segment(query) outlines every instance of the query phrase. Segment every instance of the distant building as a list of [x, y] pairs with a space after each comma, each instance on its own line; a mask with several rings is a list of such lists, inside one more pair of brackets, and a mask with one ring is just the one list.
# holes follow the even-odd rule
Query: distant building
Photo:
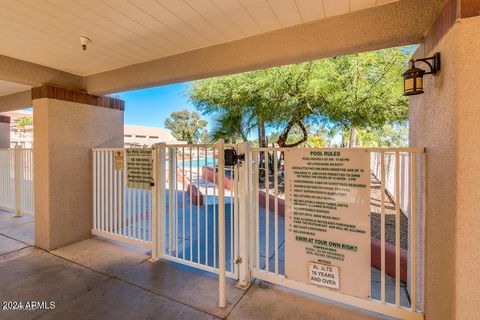
[[[169, 129], [125, 124], [124, 127], [124, 147], [139, 147], [150, 146], [156, 143], [181, 143], [174, 138]], [[27, 110], [21, 110], [3, 113], [1, 114], [11, 118], [10, 141], [10, 146], [13, 147], [19, 145], [25, 148], [33, 148], [33, 125], [28, 125], [21, 128], [16, 125], [18, 119], [25, 117], [33, 117], [32, 112]]]
[[150, 146], [156, 143], [177, 143], [178, 141], [174, 138], [169, 129], [143, 126], [131, 125], [126, 124], [124, 127], [124, 143], [125, 147], [146, 146]]

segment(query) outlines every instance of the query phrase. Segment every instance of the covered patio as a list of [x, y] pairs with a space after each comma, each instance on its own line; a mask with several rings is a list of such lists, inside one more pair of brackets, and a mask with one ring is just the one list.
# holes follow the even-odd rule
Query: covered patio
[[[34, 217], [15, 217], [0, 211], [0, 296], [2, 301], [45, 302], [40, 311], [0, 311], [1, 319], [56, 319], [165, 318], [292, 319], [381, 319], [384, 315], [368, 313], [363, 309], [388, 310], [398, 318], [407, 314], [413, 319], [473, 319], [478, 317], [480, 302], [480, 250], [478, 193], [480, 189], [480, 147], [477, 133], [480, 120], [480, 32], [480, 3], [475, 0], [341, 0], [251, 1], [189, 0], [89, 1], [54, 0], [48, 1], [3, 1], [0, 5], [0, 112], [33, 107], [34, 135]], [[421, 59], [441, 52], [441, 71], [424, 79], [422, 94], [409, 98], [410, 147], [426, 148], [425, 161], [413, 165], [418, 175], [415, 187], [426, 192], [416, 194], [413, 201], [418, 212], [417, 227], [413, 230], [416, 241], [408, 249], [417, 254], [408, 277], [416, 286], [409, 310], [402, 306], [408, 288], [403, 287], [395, 305], [389, 304], [395, 281], [382, 272], [384, 291], [372, 280], [372, 295], [380, 293], [380, 302], [349, 296], [342, 298], [364, 308], [354, 308], [257, 280], [245, 290], [236, 289], [234, 281], [227, 281], [227, 307], [218, 308], [218, 277], [208, 273], [163, 261], [149, 261], [150, 252], [94, 236], [94, 185], [92, 148], [123, 148], [125, 103], [115, 93], [361, 52], [411, 44], [420, 44], [414, 56]], [[0, 148], [9, 148], [9, 119], [0, 117]], [[240, 264], [249, 258], [244, 252], [235, 259]], [[244, 279], [250, 279], [250, 267], [244, 268]], [[372, 279], [380, 276], [373, 268]], [[152, 240], [146, 247], [157, 248]], [[53, 300], [55, 308], [48, 307]]]

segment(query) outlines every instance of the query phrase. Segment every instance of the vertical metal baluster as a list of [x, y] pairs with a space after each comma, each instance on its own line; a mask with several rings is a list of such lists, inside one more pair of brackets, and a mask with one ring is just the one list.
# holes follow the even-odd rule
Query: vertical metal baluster
[[274, 234], [275, 252], [275, 274], [278, 275], [278, 240], [279, 236], [278, 231], [278, 171], [277, 166], [278, 168], [277, 151], [273, 149], [274, 167], [274, 195], [275, 199], [274, 208], [274, 221], [275, 227], [274, 225], [275, 230]]
[[254, 194], [253, 198], [255, 199], [255, 232], [256, 248], [255, 252], [256, 260], [256, 266], [259, 270], [261, 269], [260, 262], [260, 247], [259, 243], [260, 233], [259, 222], [260, 224], [259, 217], [260, 213], [259, 212], [259, 190], [258, 192], [259, 186], [259, 175], [260, 157], [261, 151], [253, 152], [254, 156], [254, 164], [253, 162], [254, 170], [254, 178], [253, 182], [254, 190]]
[[205, 259], [205, 265], [207, 266], [209, 265], [208, 258], [208, 220], [209, 216], [208, 211], [208, 195], [209, 197], [208, 187], [209, 183], [208, 178], [208, 150], [205, 146], [205, 178], [205, 194], [206, 192], [205, 199], [205, 204], [204, 202], [205, 208]]
[[34, 189], [34, 164], [35, 158], [34, 151], [35, 150], [31, 149], [31, 198], [32, 212], [36, 211], [35, 210], [35, 206]]
[[[154, 189], [153, 189], [149, 191], [148, 201], [149, 205], [148, 206], [149, 210], [147, 212], [147, 233], [148, 241], [152, 243], [153, 237], [152, 238], [153, 227], [153, 215], [155, 211], [154, 212], [155, 209], [153, 205], [153, 197], [156, 197], [156, 194], [154, 194]], [[155, 183], [158, 183], [158, 180], [156, 180]], [[158, 222], [157, 225], [158, 227]]]
[[[122, 179], [122, 195], [123, 205], [122, 209], [123, 221], [123, 236], [127, 238], [127, 210], [128, 212], [127, 203], [127, 193], [128, 191], [126, 187], [127, 186], [126, 171], [126, 164], [124, 160], [124, 169], [121, 175]], [[126, 158], [125, 151], [126, 150], [121, 150], [124, 154], [124, 159]]]
[[264, 171], [265, 181], [265, 257], [266, 263], [265, 268], [266, 272], [269, 272], [269, 171], [268, 164], [269, 152], [266, 150], [264, 153], [264, 167], [265, 173]]
[[386, 177], [385, 172], [385, 155], [384, 151], [381, 151], [381, 302], [385, 304], [385, 245], [385, 181]]
[[133, 215], [134, 221], [133, 229], [134, 235], [134, 239], [138, 241], [140, 237], [139, 232], [139, 207], [141, 199], [140, 194], [141, 196], [141, 189], [138, 188], [138, 183], [135, 183], [134, 194], [134, 217]]
[[123, 211], [123, 193], [124, 195], [123, 181], [122, 170], [117, 171], [118, 191], [118, 204], [117, 229], [118, 235], [121, 236], [122, 234]]
[[[114, 200], [113, 207], [114, 205], [113, 216], [113, 231], [116, 236], [117, 234], [117, 220], [118, 212], [117, 214], [118, 206], [118, 178], [117, 180], [118, 173], [116, 169], [115, 171], [114, 164], [114, 159], [112, 160], [113, 164], [112, 168], [113, 176], [113, 194]], [[112, 150], [112, 158], [115, 156], [116, 150]]]
[[192, 146], [190, 146], [189, 150], [190, 152], [189, 157], [190, 161], [189, 166], [190, 171], [189, 175], [190, 179], [189, 196], [190, 212], [190, 232], [189, 236], [190, 246], [190, 261], [193, 262], [193, 253], [192, 240], [193, 236], [192, 225], [192, 214], [193, 207], [192, 209], [193, 204], [192, 197], [192, 189], [193, 185], [192, 174], [192, 163], [193, 159], [192, 152]]
[[22, 204], [20, 210], [20, 212], [25, 212], [26, 210], [25, 206], [27, 198], [26, 197], [26, 185], [25, 181], [26, 179], [26, 175], [25, 168], [26, 168], [25, 164], [26, 158], [26, 154], [25, 150], [22, 149], [21, 154], [22, 152], [22, 158], [21, 156], [22, 162], [21, 170], [22, 174], [22, 197], [21, 195]]
[[182, 247], [183, 253], [182, 255], [184, 260], [186, 260], [185, 243], [185, 164], [184, 166], [185, 158], [185, 150], [183, 146], [182, 148]]
[[175, 210], [174, 214], [175, 220], [175, 255], [178, 259], [178, 178], [177, 174], [178, 164], [178, 150], [179, 149], [175, 148], [175, 156], [176, 154], [175, 161], [175, 175], [176, 179], [175, 180]]
[[216, 193], [217, 184], [216, 186], [217, 180], [216, 162], [215, 158], [217, 151], [216, 147], [214, 147], [213, 150], [213, 200], [213, 234], [213, 267], [217, 269], [217, 261], [216, 257], [217, 251], [216, 247], [217, 243], [217, 227], [216, 206], [220, 205], [217, 198], [217, 191]]
[[103, 211], [103, 194], [102, 173], [102, 168], [103, 164], [102, 159], [102, 153], [101, 151], [97, 151], [98, 162], [97, 171], [98, 194], [98, 204], [99, 208], [98, 215], [98, 230], [102, 230], [103, 222], [102, 224], [103, 219], [102, 215]]
[[105, 180], [105, 153], [104, 151], [100, 151], [101, 159], [101, 166], [100, 170], [101, 174], [101, 197], [100, 197], [102, 205], [101, 216], [101, 230], [105, 232], [105, 221], [106, 203], [105, 198], [106, 200]]
[[[147, 235], [148, 233], [146, 229], [147, 229], [148, 223], [148, 213], [147, 209], [150, 209], [149, 204], [147, 200], [147, 196], [151, 192], [148, 190], [143, 188], [142, 192], [143, 194], [141, 223], [142, 235], [142, 239], [143, 241], [147, 241]], [[151, 199], [150, 195], [148, 199]]]
[[130, 199], [128, 221], [128, 230], [129, 236], [130, 238], [134, 238], [132, 227], [134, 220], [133, 213], [134, 215], [134, 189], [132, 184], [130, 189], [129, 187], [129, 195]]
[[107, 156], [107, 160], [108, 188], [108, 199], [109, 203], [108, 216], [108, 232], [112, 233], [113, 231], [112, 226], [113, 228], [113, 171], [113, 154], [110, 150], [106, 152]]
[[24, 159], [25, 153], [23, 149], [21, 149], [20, 152], [20, 186], [21, 184], [20, 193], [21, 193], [20, 200], [20, 205], [18, 209], [18, 211], [21, 215], [23, 210], [25, 201], [25, 190], [24, 175], [25, 177], [24, 170]]
[[199, 158], [200, 151], [200, 147], [196, 147], [197, 157], [197, 185], [196, 183], [197, 191], [197, 263], [201, 264], [200, 263], [200, 156]]
[[[234, 248], [233, 244], [234, 240], [233, 223], [233, 209], [234, 205], [233, 198], [233, 192], [235, 191], [230, 189], [230, 271], [233, 272], [234, 264], [233, 266], [234, 256]], [[231, 166], [229, 169], [230, 175], [230, 179], [231, 183], [234, 183], [233, 169]]]
[[416, 170], [416, 153], [410, 153], [411, 159], [410, 164], [411, 162], [411, 229], [410, 233], [412, 242], [411, 243], [411, 310], [416, 313], [416, 266], [417, 262], [416, 257], [416, 249], [417, 251], [416, 242], [416, 233], [417, 231], [416, 224]]
[[[97, 152], [94, 150], [92, 150], [93, 156], [93, 207], [93, 213], [94, 211], [93, 220], [93, 229], [97, 231], [97, 223], [98, 207], [97, 182], [97, 174], [96, 169], [97, 171]], [[1, 162], [1, 157], [0, 159], [0, 164]]]
[[[238, 200], [239, 193], [239, 172], [238, 165], [234, 167], [234, 174], [233, 178], [234, 184], [234, 205], [233, 203], [234, 209], [234, 213], [233, 222], [234, 230], [232, 240], [234, 244], [233, 254], [232, 252], [231, 256], [235, 274], [238, 274], [238, 265], [236, 262], [237, 257], [240, 257], [238, 248], [240, 239], [239, 236], [239, 198]], [[242, 164], [246, 166], [246, 163]], [[246, 203], [246, 198], [245, 201]]]
[[225, 171], [224, 166], [224, 141], [220, 139], [217, 143], [218, 147], [218, 169], [219, 173], [218, 180], [218, 201], [219, 205], [218, 212], [219, 216], [218, 220], [218, 224], [219, 260], [219, 302], [218, 306], [222, 308], [226, 307], [227, 296], [226, 287], [226, 243], [225, 220], [225, 204], [224, 193], [225, 189], [224, 180]]
[[[158, 234], [159, 238], [159, 258], [165, 257], [166, 249], [166, 218], [166, 183], [167, 179], [166, 162], [166, 147], [164, 143], [157, 151], [156, 156], [157, 154], [158, 163], [156, 164], [154, 163], [156, 169], [158, 170], [155, 175], [158, 182], [158, 186], [156, 188], [156, 192], [155, 196], [157, 200], [157, 205], [152, 207], [156, 207], [158, 208], [152, 211], [152, 215], [158, 216], [159, 220], [159, 224], [158, 226], [159, 230]], [[152, 241], [156, 238], [152, 235]], [[152, 216], [152, 224], [154, 220], [155, 220]], [[152, 230], [154, 229], [152, 226]]]
[[396, 285], [396, 289], [395, 302], [397, 307], [401, 306], [400, 305], [400, 155], [398, 151], [395, 154], [395, 200], [396, 204], [395, 207], [396, 211], [395, 222], [395, 240], [396, 252], [395, 256], [396, 274], [395, 281]]
[[139, 187], [138, 191], [137, 218], [137, 227], [136, 229], [138, 233], [138, 240], [144, 241], [144, 229], [143, 225], [144, 221], [144, 209], [146, 204], [144, 200], [145, 200], [146, 189], [140, 189]]
[[171, 256], [173, 252], [174, 248], [174, 203], [175, 197], [174, 199], [175, 177], [175, 169], [174, 169], [176, 161], [175, 158], [174, 148], [172, 146], [169, 150], [169, 176], [170, 174], [169, 181], [169, 255]]

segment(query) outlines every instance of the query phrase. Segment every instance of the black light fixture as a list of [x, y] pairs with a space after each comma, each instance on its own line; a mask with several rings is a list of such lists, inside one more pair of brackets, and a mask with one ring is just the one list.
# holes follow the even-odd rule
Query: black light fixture
[[[423, 88], [423, 76], [429, 74], [434, 74], [440, 70], [440, 53], [436, 53], [431, 57], [424, 58], [418, 59], [410, 59], [410, 68], [403, 73], [404, 83], [404, 96], [416, 95], [424, 93]], [[415, 66], [416, 62], [423, 62], [429, 66], [430, 70], [428, 72]]]

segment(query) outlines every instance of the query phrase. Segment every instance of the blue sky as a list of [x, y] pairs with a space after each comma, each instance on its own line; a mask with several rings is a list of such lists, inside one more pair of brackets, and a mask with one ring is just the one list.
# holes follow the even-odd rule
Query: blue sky
[[[164, 120], [169, 117], [172, 112], [187, 109], [191, 111], [196, 111], [195, 107], [191, 104], [188, 97], [189, 82], [180, 83], [152, 88], [124, 92], [119, 94], [120, 98], [125, 100], [125, 124], [129, 124], [156, 127], [164, 127]], [[214, 126], [216, 117], [201, 115], [202, 118], [208, 121], [208, 127], [209, 132]], [[257, 130], [252, 130], [249, 135], [249, 139], [255, 139], [257, 136]], [[276, 130], [266, 127], [267, 135]]]
[[[130, 124], [157, 127], [164, 127], [164, 121], [172, 112], [187, 109], [192, 111], [196, 108], [189, 102], [187, 94], [190, 83], [186, 82], [177, 84], [120, 93], [120, 98], [125, 100], [126, 105], [125, 116], [125, 123]], [[209, 122], [209, 129], [215, 120], [210, 117], [201, 116]]]

